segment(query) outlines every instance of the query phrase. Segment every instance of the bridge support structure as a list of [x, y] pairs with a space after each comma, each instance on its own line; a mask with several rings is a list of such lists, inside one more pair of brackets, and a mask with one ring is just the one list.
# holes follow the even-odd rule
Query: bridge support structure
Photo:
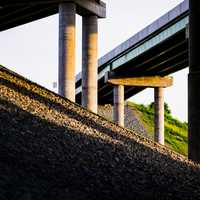
[[98, 20], [96, 16], [85, 16], [87, 17], [83, 17], [83, 28], [82, 35], [83, 33], [82, 55], [83, 53], [82, 60], [82, 105], [92, 111], [96, 113], [97, 113], [97, 88], [97, 79], [98, 74], [97, 67], [98, 69], [97, 62], [97, 51], [98, 47], [97, 43], [98, 39], [98, 27], [97, 20]]
[[76, 24], [76, 4], [72, 2], [68, 3], [61, 3], [59, 6], [59, 94], [63, 96], [74, 102], [75, 100], [75, 56], [76, 48], [75, 50]]
[[105, 78], [105, 81], [113, 85], [114, 87], [114, 91], [113, 100], [114, 104], [113, 109], [113, 121], [117, 123], [121, 126], [124, 126], [124, 86], [141, 87], [148, 88], [154, 88], [154, 97], [155, 101], [154, 106], [155, 113], [154, 120], [154, 140], [159, 143], [163, 145], [164, 145], [164, 88], [171, 86], [173, 83], [173, 78], [171, 77], [161, 77], [157, 76], [153, 77], [141, 77], [123, 78], [119, 77], [119, 78], [112, 75], [107, 74]]
[[122, 85], [116, 85], [115, 84], [114, 89], [113, 93], [114, 91], [113, 97], [114, 97], [113, 102], [114, 106], [113, 104], [113, 121], [119, 125], [123, 127], [124, 125], [124, 86]]
[[83, 30], [82, 53], [82, 59], [83, 63], [82, 70], [82, 91], [82, 105], [93, 112], [97, 112], [97, 52], [98, 44], [97, 46], [98, 34], [98, 18], [106, 18], [106, 4], [98, 0], [86, 0], [82, 1], [78, 0], [67, 0], [59, 4], [59, 94], [65, 97], [74, 102], [75, 100], [75, 63], [76, 57], [75, 53], [76, 51], [76, 13], [83, 17]]
[[156, 87], [158, 88], [154, 88], [154, 140], [159, 143], [163, 145], [164, 145], [164, 112], [164, 88], [160, 87]]
[[189, 139], [188, 152], [188, 158], [195, 162], [200, 163], [200, 86], [199, 88], [200, 82], [200, 58], [199, 60], [200, 53], [199, 55], [200, 49], [200, 36], [199, 38], [200, 32], [199, 20], [200, 18], [200, 1], [193, 0], [189, 0], [189, 65], [188, 88], [188, 122], [189, 126], [188, 135]]

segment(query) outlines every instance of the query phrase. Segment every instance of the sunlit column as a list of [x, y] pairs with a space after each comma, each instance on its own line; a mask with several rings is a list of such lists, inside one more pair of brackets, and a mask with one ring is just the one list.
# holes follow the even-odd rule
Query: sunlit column
[[71, 101], [75, 101], [75, 51], [76, 51], [75, 47], [76, 21], [76, 5], [73, 3], [61, 3], [59, 6], [59, 94], [71, 100]]
[[154, 89], [154, 107], [155, 111], [154, 122], [154, 140], [159, 143], [163, 145], [164, 145], [164, 88], [159, 88], [159, 87]]
[[98, 65], [97, 64], [97, 60], [98, 40], [98, 21], [97, 16], [84, 16], [83, 19], [83, 23], [82, 52], [82, 105], [88, 109], [96, 113], [97, 113], [97, 99], [98, 101], [97, 94], [97, 86], [98, 81], [97, 70]]

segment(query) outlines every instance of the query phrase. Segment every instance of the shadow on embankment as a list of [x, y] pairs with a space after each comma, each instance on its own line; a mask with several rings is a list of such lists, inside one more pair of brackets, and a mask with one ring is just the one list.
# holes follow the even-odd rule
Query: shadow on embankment
[[[43, 88], [27, 81], [27, 85], [31, 84], [43, 91], [42, 95], [36, 92], [31, 89], [14, 82], [5, 77], [0, 77], [0, 199], [3, 200], [30, 200], [54, 200], [71, 199], [75, 200], [84, 199], [170, 199], [200, 199], [200, 171], [198, 167], [184, 160], [184, 158], [131, 132], [117, 126], [105, 120], [60, 97], [53, 94], [59, 100], [50, 98], [51, 93]], [[61, 101], [65, 101], [66, 105], [62, 105]]]

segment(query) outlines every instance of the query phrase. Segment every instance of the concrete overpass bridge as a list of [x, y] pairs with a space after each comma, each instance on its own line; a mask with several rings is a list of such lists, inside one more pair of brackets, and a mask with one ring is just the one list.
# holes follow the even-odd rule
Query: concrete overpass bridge
[[[156, 86], [151, 84], [157, 80], [157, 77], [163, 77], [177, 71], [189, 66], [188, 51], [188, 39], [189, 35], [188, 31], [189, 15], [189, 1], [185, 1], [161, 17], [141, 31], [123, 43], [101, 58], [99, 59], [98, 66], [98, 104], [114, 104], [113, 120], [120, 125], [124, 127], [124, 100], [142, 91], [146, 86], [155, 88], [155, 141], [164, 144], [164, 95], [163, 88], [171, 85], [173, 80], [160, 78], [161, 82], [158, 81]], [[81, 98], [83, 98], [82, 91], [82, 73], [79, 73], [76, 78], [76, 102], [81, 103]], [[114, 82], [107, 80], [114, 79]], [[164, 80], [166, 85], [162, 85]], [[141, 77], [142, 79], [142, 85], [141, 82]]]
[[[152, 76], [165, 76], [178, 71], [189, 66], [188, 53], [188, 40], [187, 29], [189, 21], [189, 1], [185, 1], [175, 8], [167, 13], [138, 33], [123, 43], [118, 46], [106, 55], [99, 59], [98, 64], [98, 103], [101, 104], [113, 103], [113, 88], [110, 84], [105, 82], [105, 78], [108, 72], [112, 74], [116, 77], [129, 77]], [[145, 88], [137, 87], [130, 87], [126, 86], [124, 91], [125, 99], [129, 98], [134, 95], [143, 90]], [[81, 85], [82, 76], [80, 72], [76, 78], [76, 101], [81, 104], [81, 94], [82, 90]]]
[[[199, 57], [200, 47], [200, 30], [199, 26], [200, 12], [200, 2], [195, 0], [186, 0], [175, 8], [160, 18], [100, 59], [97, 65], [97, 54], [98, 18], [106, 18], [106, 4], [98, 0], [39, 0], [37, 1], [19, 0], [14, 1], [1, 1], [0, 6], [0, 31], [3, 31], [59, 12], [59, 94], [73, 101], [76, 101], [91, 111], [96, 112], [98, 103], [101, 104], [114, 103], [116, 121], [120, 122], [123, 121], [123, 101], [147, 87], [155, 87], [155, 98], [156, 102], [155, 106], [156, 116], [155, 120], [158, 131], [158, 142], [163, 143], [164, 127], [164, 113], [163, 88], [171, 85], [172, 80], [165, 77], [167, 75], [189, 66], [190, 71], [188, 80], [189, 90], [189, 158], [195, 161], [200, 161], [200, 145], [199, 141], [200, 119], [200, 92], [199, 88], [200, 72], [200, 61]], [[83, 17], [82, 62], [82, 73], [75, 78], [76, 44], [75, 38], [76, 28], [76, 13]]]

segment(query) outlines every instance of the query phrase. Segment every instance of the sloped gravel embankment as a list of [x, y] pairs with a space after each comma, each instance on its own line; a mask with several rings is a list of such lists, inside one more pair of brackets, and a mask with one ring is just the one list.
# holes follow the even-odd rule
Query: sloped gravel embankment
[[182, 156], [175, 153], [168, 149], [140, 136], [133, 132], [120, 127], [43, 88], [13, 73], [0, 66], [0, 200], [24, 199], [29, 200], [61, 200], [66, 199], [77, 200], [82, 199], [86, 200], [93, 199], [97, 200], [110, 199], [173, 199], [200, 199], [200, 168]]

